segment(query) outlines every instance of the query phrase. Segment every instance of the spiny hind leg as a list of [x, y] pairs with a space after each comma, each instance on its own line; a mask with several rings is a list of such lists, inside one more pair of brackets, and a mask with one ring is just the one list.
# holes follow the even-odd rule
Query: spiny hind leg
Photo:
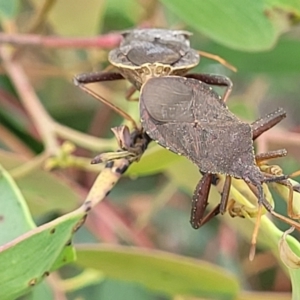
[[215, 175], [213, 174], [204, 173], [203, 176], [197, 185], [192, 199], [192, 204], [191, 217], [190, 221], [193, 228], [197, 229], [205, 224], [218, 214], [223, 214], [226, 212], [229, 195], [230, 191], [231, 183], [231, 177], [227, 175], [224, 184], [220, 202], [214, 209], [204, 216], [208, 203], [209, 191]]
[[263, 133], [273, 127], [286, 117], [286, 113], [282, 108], [278, 108], [278, 109], [271, 113], [257, 120], [251, 124], [252, 129], [253, 133], [253, 141], [257, 138]]
[[[203, 225], [204, 216], [206, 208], [208, 204], [208, 198], [213, 176], [212, 174], [205, 173], [198, 183], [196, 187], [192, 198], [192, 202], [191, 215], [190, 222], [193, 228], [197, 229]], [[206, 223], [207, 222], [214, 216], [212, 216], [208, 219], [206, 219]]]

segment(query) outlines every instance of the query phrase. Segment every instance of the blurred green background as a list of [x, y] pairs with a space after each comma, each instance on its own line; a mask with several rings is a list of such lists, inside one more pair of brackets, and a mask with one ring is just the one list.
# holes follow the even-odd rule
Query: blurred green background
[[[16, 86], [16, 80], [8, 70], [2, 49], [2, 64], [0, 80], [0, 162], [14, 177], [37, 225], [44, 224], [78, 207], [90, 189], [101, 167], [87, 165], [89, 160], [101, 151], [114, 151], [118, 147], [109, 128], [122, 124], [122, 119], [107, 107], [83, 92], [72, 84], [72, 77], [78, 73], [104, 70], [108, 65], [107, 59], [108, 51], [117, 45], [118, 31], [139, 27], [151, 27], [188, 30], [193, 33], [190, 44], [193, 48], [219, 55], [238, 69], [235, 73], [215, 61], [203, 58], [193, 72], [222, 74], [230, 77], [234, 85], [228, 104], [230, 110], [244, 120], [251, 122], [279, 107], [287, 111], [287, 119], [259, 139], [256, 145], [257, 152], [286, 148], [290, 154], [277, 162], [287, 175], [299, 169], [300, 58], [300, 1], [272, 0], [257, 1], [177, 0], [148, 1], [144, 0], [82, 0], [30, 1], [0, 0], [1, 32], [15, 38], [14, 47], [1, 47], [7, 51], [14, 51], [13, 58], [24, 70], [29, 82], [45, 110], [62, 128], [57, 127], [57, 146], [70, 139], [77, 147], [70, 161], [63, 159], [69, 155], [59, 148], [56, 153], [42, 152], [50, 149], [39, 127], [39, 118], [43, 118]], [[185, 159], [173, 154], [152, 144], [140, 163], [134, 163], [109, 196], [91, 212], [84, 226], [74, 236], [75, 243], [79, 245], [78, 262], [63, 266], [23, 299], [177, 299], [291, 299], [291, 284], [287, 271], [280, 261], [276, 244], [268, 241], [268, 231], [262, 230], [255, 259], [251, 264], [248, 259], [253, 223], [247, 219], [232, 219], [227, 215], [215, 218], [197, 231], [191, 228], [189, 221], [191, 195], [200, 177], [197, 168]], [[125, 101], [125, 93], [130, 86], [128, 82], [118, 81], [92, 85], [93, 90], [129, 113], [138, 121], [138, 103]], [[99, 47], [62, 47], [63, 41], [112, 33], [115, 39]], [[272, 190], [277, 212], [286, 215], [286, 202]], [[46, 158], [55, 154], [60, 160], [52, 160], [53, 171], [43, 170]], [[221, 195], [212, 187], [209, 209], [218, 203]], [[289, 225], [273, 220], [280, 230], [286, 230]], [[139, 247], [131, 252], [126, 248], [118, 248], [118, 245]], [[62, 38], [49, 44], [49, 35]], [[98, 253], [90, 244], [101, 244]], [[31, 162], [28, 169], [21, 169], [24, 162]], [[33, 37], [39, 37], [38, 45], [32, 45]], [[0, 42], [7, 41], [7, 37], [0, 35]], [[166, 250], [162, 257], [155, 250]], [[94, 147], [91, 135], [98, 140]], [[144, 252], [147, 258], [138, 260]], [[184, 262], [189, 257], [197, 260]], [[182, 260], [182, 266], [173, 263]], [[195, 269], [189, 269], [188, 264], [194, 265]], [[168, 270], [165, 275], [160, 266]], [[300, 238], [299, 233], [295, 233], [296, 240]], [[183, 255], [173, 259], [173, 254]], [[41, 159], [33, 158], [42, 153]], [[77, 130], [70, 133], [67, 128]], [[85, 159], [81, 163], [76, 157]], [[110, 248], [100, 248], [108, 244]], [[151, 260], [158, 257], [162, 261]], [[81, 137], [78, 132], [87, 134]]]

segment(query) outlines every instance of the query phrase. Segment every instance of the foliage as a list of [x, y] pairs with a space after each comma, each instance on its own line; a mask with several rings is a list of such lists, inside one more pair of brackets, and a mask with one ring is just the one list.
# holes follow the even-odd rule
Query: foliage
[[[230, 109], [240, 117], [250, 122], [280, 106], [288, 112], [288, 119], [260, 137], [256, 145], [257, 153], [273, 149], [287, 148], [289, 156], [276, 161], [287, 175], [299, 168], [299, 76], [300, 62], [297, 58], [300, 48], [299, 26], [300, 2], [291, 0], [237, 1], [220, 2], [216, 0], [198, 1], [163, 0], [159, 1], [118, 0], [62, 1], [36, 1], [0, 0], [1, 42], [0, 51], [3, 73], [0, 78], [0, 165], [0, 247], [0, 299], [7, 299], [125, 299], [261, 299], [291, 299], [290, 281], [293, 286], [292, 299], [298, 299], [300, 291], [299, 279], [300, 235], [296, 231], [291, 235], [283, 234], [290, 226], [262, 215], [255, 260], [249, 263], [248, 256], [256, 211], [251, 191], [238, 180], [234, 180], [230, 195], [248, 213], [245, 218], [232, 218], [227, 214], [212, 221], [195, 232], [188, 224], [191, 196], [200, 176], [195, 166], [185, 159], [152, 144], [138, 163], [133, 163], [124, 176], [101, 165], [90, 165], [90, 159], [100, 152], [117, 151], [118, 145], [109, 128], [126, 123], [107, 107], [84, 93], [70, 83], [75, 74], [97, 70], [104, 70], [107, 66], [107, 51], [119, 45], [120, 36], [114, 31], [137, 27], [179, 28], [193, 32], [191, 43], [193, 48], [222, 56], [239, 70], [235, 73], [214, 61], [203, 58], [194, 72], [225, 74], [234, 81], [234, 90], [228, 103]], [[124, 101], [125, 92], [129, 86], [126, 82], [110, 82], [91, 86], [98, 93], [139, 120], [137, 103]], [[275, 211], [286, 216], [289, 189], [275, 184], [265, 189], [269, 201], [275, 201]], [[220, 176], [218, 184], [213, 188], [209, 199], [210, 209], [219, 202], [224, 177]], [[299, 193], [294, 192], [294, 211], [299, 212]], [[121, 168], [128, 164], [125, 158], [114, 163]], [[113, 187], [113, 191], [105, 198], [108, 190]]]

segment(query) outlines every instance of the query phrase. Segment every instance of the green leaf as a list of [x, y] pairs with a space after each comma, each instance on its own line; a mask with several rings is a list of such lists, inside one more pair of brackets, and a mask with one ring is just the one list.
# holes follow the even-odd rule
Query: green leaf
[[291, 243], [290, 245], [288, 240], [286, 240], [288, 234], [295, 230], [293, 229], [295, 228], [291, 228], [283, 234], [283, 235], [279, 242], [279, 246], [280, 256], [285, 265], [288, 267], [289, 272], [291, 279], [293, 292], [292, 297], [293, 300], [299, 299], [300, 297], [300, 291], [299, 287], [300, 277], [300, 262], [299, 251], [295, 251], [295, 249]]
[[299, 40], [295, 39], [281, 38], [275, 48], [268, 52], [256, 53], [245, 53], [232, 50], [216, 44], [212, 44], [204, 50], [213, 53], [217, 53], [234, 65], [238, 68], [238, 72], [236, 76], [247, 75], [251, 73], [257, 76], [259, 72], [274, 76], [278, 81], [278, 75], [283, 75], [288, 76], [299, 73], [300, 61], [294, 58], [300, 53], [300, 44]]
[[[82, 1], [65, 0], [63, 1], [56, 1], [48, 16], [47, 15], [47, 20], [51, 25], [54, 31], [62, 35], [68, 36], [85, 36], [94, 35], [98, 33], [99, 25], [99, 20], [101, 20], [105, 11], [104, 6], [106, 1], [102, 0], [89, 0], [87, 5]], [[36, 10], [40, 9], [43, 1], [37, 0], [31, 0], [32, 5], [36, 6]], [[67, 15], [70, 16], [67, 19]], [[79, 16], [80, 18], [80, 23], [79, 20]], [[12, 0], [6, 1], [8, 2]]]
[[0, 0], [0, 17], [6, 19], [10, 19], [14, 17], [17, 13], [18, 12], [19, 4], [20, 1], [16, 0], [8, 0], [10, 1], [4, 0]]
[[0, 299], [13, 299], [28, 292], [37, 284], [41, 281], [52, 271], [58, 267], [75, 260], [75, 254], [72, 245], [69, 244], [74, 230], [81, 221], [84, 215], [83, 211], [75, 211], [52, 222], [39, 227], [0, 247], [0, 276], [1, 280]]
[[35, 226], [30, 214], [27, 206], [18, 188], [9, 175], [0, 165], [0, 233], [1, 231], [0, 240], [0, 246], [8, 242], [30, 230], [34, 228]]
[[0, 252], [0, 276], [1, 280], [0, 299], [14, 299], [28, 292], [38, 283], [53, 270], [69, 262], [74, 261], [75, 257], [74, 249], [70, 243], [71, 238], [76, 228], [80, 225], [85, 214], [84, 207], [77, 210], [42, 226], [34, 228], [35, 227], [23, 198], [17, 187], [6, 171], [1, 168], [0, 185], [0, 206], [1, 216], [0, 229], [1, 233], [0, 237], [1, 241]]
[[[68, 299], [78, 299], [99, 300], [97, 299], [106, 300], [131, 300], [135, 299], [146, 300], [152, 300], [156, 299], [167, 300], [169, 299], [156, 294], [151, 292], [139, 284], [135, 283], [130, 283], [118, 280], [106, 279], [102, 281], [88, 286], [83, 289], [77, 290], [71, 293], [68, 293]], [[78, 288], [75, 285], [74, 288]]]
[[[142, 4], [135, 0], [129, 0], [123, 1], [115, 0], [106, 1], [106, 12], [103, 19], [104, 31], [121, 30], [128, 28], [134, 27], [139, 21], [143, 16], [144, 9]], [[115, 21], [118, 20], [118, 22]]]
[[133, 163], [125, 174], [131, 176], [143, 176], [156, 174], [164, 171], [170, 166], [177, 161], [186, 160], [186, 158], [181, 157], [176, 154], [171, 152], [160, 146], [155, 145], [155, 146], [149, 148], [143, 155], [141, 159], [138, 163]]
[[271, 48], [275, 43], [280, 33], [286, 29], [287, 23], [288, 13], [283, 15], [279, 14], [275, 14], [276, 10], [272, 11], [270, 7], [266, 12], [267, 3], [263, 1], [241, 0], [233, 0], [222, 3], [218, 0], [208, 0], [204, 1], [192, 0], [188, 1], [176, 0], [161, 0], [161, 2], [190, 26], [219, 43], [231, 48], [246, 51], [259, 51]]
[[77, 247], [78, 264], [84, 267], [95, 268], [102, 271], [110, 278], [126, 281], [133, 281], [142, 284], [152, 290], [170, 295], [193, 295], [209, 297], [214, 297], [214, 299], [235, 299], [239, 290], [239, 286], [236, 278], [225, 270], [206, 262], [177, 255], [160, 251], [141, 249], [130, 247], [121, 247], [83, 246]]
[[48, 300], [54, 300], [54, 297], [53, 292], [50, 286], [44, 281], [42, 283], [35, 287], [31, 294], [27, 295], [27, 297], [23, 300], [41, 300], [39, 299]]
[[[80, 201], [80, 195], [73, 186], [68, 185], [68, 182], [62, 178], [40, 169], [38, 169], [24, 176], [16, 179], [16, 182], [24, 197], [28, 205], [30, 210], [33, 215], [48, 213], [52, 211], [68, 212], [76, 208], [77, 203]], [[25, 163], [26, 161], [16, 154], [3, 151], [0, 151], [0, 160], [4, 167], [9, 171]], [[64, 202], [60, 200], [64, 198]]]
[[166, 175], [173, 181], [175, 185], [183, 189], [188, 193], [189, 193], [191, 196], [198, 182], [202, 176], [199, 171], [199, 168], [194, 164], [186, 158], [184, 157], [185, 158], [181, 160], [176, 163], [172, 164], [166, 171]]
[[266, 4], [270, 6], [275, 7], [278, 9], [286, 10], [286, 11], [298, 16], [300, 15], [300, 4], [299, 0], [265, 0]]

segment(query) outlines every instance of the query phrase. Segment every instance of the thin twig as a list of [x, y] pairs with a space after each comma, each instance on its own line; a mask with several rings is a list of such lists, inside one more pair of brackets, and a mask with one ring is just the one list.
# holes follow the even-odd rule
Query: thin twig
[[55, 154], [58, 150], [58, 143], [57, 143], [53, 128], [53, 121], [40, 102], [33, 88], [28, 79], [22, 66], [18, 62], [11, 59], [12, 51], [7, 47], [0, 47], [0, 55], [3, 61], [3, 64], [19, 95], [21, 101], [26, 110], [30, 116], [36, 128], [39, 133], [45, 144], [46, 150], [50, 152], [51, 154]]
[[85, 48], [110, 49], [116, 47], [120, 43], [121, 39], [121, 35], [117, 33], [113, 33], [104, 35], [100, 35], [95, 37], [82, 37], [74, 38], [66, 37], [48, 36], [44, 36], [32, 34], [12, 34], [0, 33], [0, 43], [6, 43], [14, 45], [25, 45], [40, 46], [50, 48]]
[[108, 139], [103, 139], [95, 137], [85, 134], [73, 129], [63, 125], [55, 122], [53, 125], [55, 131], [57, 135], [72, 142], [77, 145], [89, 150], [94, 151], [100, 152], [114, 149], [117, 145], [116, 141], [114, 138]]
[[31, 173], [35, 170], [39, 169], [44, 163], [47, 158], [49, 157], [49, 153], [45, 151], [31, 159], [23, 164], [15, 168], [10, 170], [10, 175], [15, 179], [22, 177]]
[[44, 24], [46, 19], [47, 19], [47, 16], [55, 4], [56, 4], [57, 0], [47, 0], [42, 3], [41, 2], [41, 6], [36, 12], [28, 27], [28, 32], [33, 33], [38, 31], [40, 27]]
[[0, 130], [1, 142], [3, 143], [9, 148], [15, 152], [25, 157], [30, 158], [33, 156], [33, 151], [25, 144], [19, 138], [6, 128], [4, 126], [0, 125]]

